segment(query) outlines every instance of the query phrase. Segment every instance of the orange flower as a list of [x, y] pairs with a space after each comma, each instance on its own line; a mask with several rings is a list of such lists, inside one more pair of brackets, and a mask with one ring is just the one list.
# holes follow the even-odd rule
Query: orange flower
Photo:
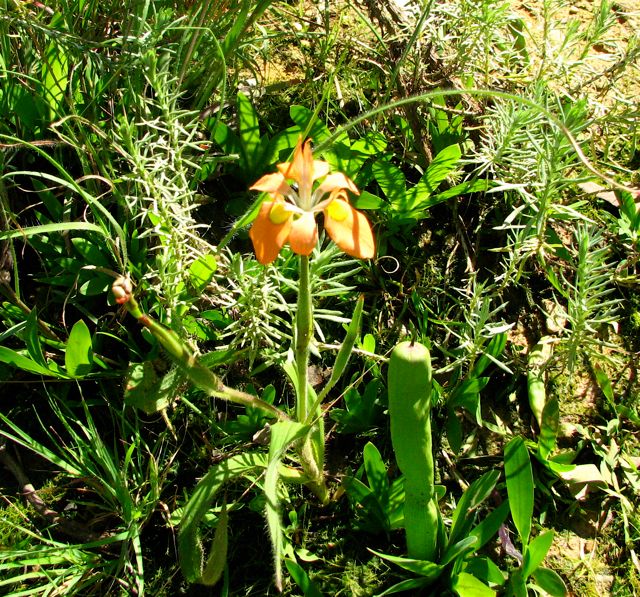
[[[278, 172], [264, 175], [250, 189], [269, 193], [272, 200], [263, 202], [258, 215], [249, 232], [258, 261], [263, 264], [274, 262], [282, 247], [288, 242], [294, 253], [309, 256], [317, 243], [318, 233], [315, 219], [316, 213], [323, 212], [325, 229], [333, 241], [348, 255], [363, 259], [373, 258], [375, 251], [375, 244], [370, 224], [364, 215], [349, 204], [346, 190], [359, 194], [358, 188], [344, 173], [329, 173], [329, 163], [313, 159], [310, 139], [303, 143], [299, 138], [292, 162], [277, 165]], [[289, 181], [297, 182], [297, 190], [290, 186]], [[322, 180], [314, 189], [314, 182]]]

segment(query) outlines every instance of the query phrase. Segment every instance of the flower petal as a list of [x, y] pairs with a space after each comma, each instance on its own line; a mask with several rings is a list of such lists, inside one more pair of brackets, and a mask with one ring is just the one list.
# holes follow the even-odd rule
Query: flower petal
[[331, 201], [324, 210], [325, 228], [330, 237], [339, 247], [343, 251], [351, 256], [362, 259], [369, 259], [375, 256], [375, 243], [371, 227], [365, 215], [355, 209], [345, 200], [336, 198]]
[[330, 167], [327, 162], [313, 159], [311, 144], [311, 139], [308, 139], [303, 145], [301, 136], [294, 151], [293, 161], [289, 163], [282, 163], [277, 165], [278, 170], [286, 179], [295, 180], [299, 186], [306, 185], [310, 191], [312, 182], [320, 178], [327, 175]]
[[315, 191], [314, 195], [318, 200], [326, 194], [338, 190], [348, 190], [357, 195], [360, 193], [358, 189], [351, 179], [341, 172], [336, 172], [328, 175]]
[[276, 173], [266, 174], [250, 187], [250, 190], [256, 190], [270, 193], [272, 196], [278, 194], [278, 195], [289, 196], [293, 193], [293, 191], [286, 181], [284, 175], [279, 172]]
[[258, 214], [249, 232], [257, 259], [261, 264], [265, 265], [274, 261], [278, 255], [282, 247], [286, 242], [289, 235], [292, 223], [292, 216], [280, 223], [274, 223], [270, 217], [271, 211], [276, 201], [264, 201]]
[[317, 226], [315, 220], [314, 214], [310, 212], [305, 212], [291, 223], [291, 229], [289, 235], [289, 243], [293, 251], [298, 254], [307, 256], [311, 254], [316, 245], [318, 236]]

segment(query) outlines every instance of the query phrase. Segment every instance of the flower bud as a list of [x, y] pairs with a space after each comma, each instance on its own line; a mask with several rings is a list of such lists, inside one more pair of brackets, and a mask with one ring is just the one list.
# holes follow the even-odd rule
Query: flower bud
[[129, 278], [124, 276], [120, 276], [116, 280], [112, 286], [112, 291], [115, 298], [116, 303], [121, 305], [126, 303], [130, 300], [131, 296], [133, 290], [131, 282]]

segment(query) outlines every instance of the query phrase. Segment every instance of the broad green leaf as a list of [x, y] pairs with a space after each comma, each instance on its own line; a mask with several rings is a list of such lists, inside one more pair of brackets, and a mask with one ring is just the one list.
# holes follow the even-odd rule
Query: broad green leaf
[[255, 109], [245, 94], [238, 93], [237, 97], [238, 119], [238, 127], [241, 144], [242, 167], [243, 171], [248, 172], [255, 169], [259, 164], [262, 151], [258, 118]]
[[542, 567], [539, 567], [533, 572], [532, 577], [538, 586], [541, 588], [552, 597], [565, 597], [567, 594], [566, 586], [562, 578], [554, 571], [550, 569]]
[[65, 93], [69, 82], [69, 60], [63, 49], [53, 37], [47, 45], [44, 54], [42, 64], [42, 74], [43, 96], [49, 105], [50, 111], [50, 117], [52, 120], [60, 117], [63, 113], [62, 107], [64, 102]]
[[471, 180], [454, 186], [440, 193], [430, 196], [425, 202], [420, 205], [421, 210], [428, 209], [438, 204], [459, 196], [479, 192], [485, 192], [489, 189], [491, 185], [490, 181], [484, 180]]
[[373, 156], [378, 155], [384, 151], [387, 147], [387, 142], [384, 136], [379, 132], [375, 131], [371, 131], [364, 136], [354, 141], [351, 145], [351, 149], [357, 152], [359, 152], [368, 156]]
[[609, 402], [613, 405], [614, 399], [614, 394], [610, 379], [604, 370], [599, 365], [595, 364], [593, 369], [598, 385]]
[[334, 142], [329, 150], [323, 152], [323, 157], [330, 165], [331, 171], [336, 171], [341, 172], [350, 178], [354, 178], [358, 173], [364, 162], [368, 159], [367, 155], [360, 154], [358, 151], [353, 151], [347, 138], [342, 142]]
[[488, 383], [489, 377], [481, 377], [466, 380], [457, 386], [447, 402], [447, 407], [452, 408], [461, 407], [474, 416], [478, 425], [482, 424], [481, 410], [480, 405], [480, 393]]
[[84, 263], [83, 265], [97, 266], [107, 268], [113, 267], [110, 260], [105, 254], [103, 249], [85, 238], [79, 237], [74, 237], [70, 240], [77, 252], [83, 257]]
[[372, 499], [375, 501], [375, 496], [370, 488], [365, 483], [354, 477], [346, 477], [343, 482], [343, 485], [347, 494], [361, 505], [365, 500]]
[[291, 576], [303, 593], [303, 597], [323, 597], [322, 593], [318, 588], [311, 580], [303, 568], [296, 562], [286, 558], [285, 564]]
[[495, 597], [496, 592], [474, 576], [466, 572], [461, 572], [452, 578], [452, 589], [461, 597]]
[[290, 116], [294, 123], [300, 128], [302, 132], [307, 132], [306, 137], [313, 139], [316, 145], [331, 136], [330, 131], [314, 113], [314, 112], [303, 106], [295, 105], [290, 107]]
[[195, 290], [199, 293], [203, 292], [211, 281], [217, 268], [217, 262], [215, 256], [211, 254], [207, 254], [200, 257], [190, 265], [189, 270], [189, 279]]
[[221, 578], [226, 564], [228, 547], [228, 513], [226, 503], [224, 503], [217, 522], [213, 540], [208, 559], [204, 567], [201, 579], [202, 584], [209, 586], [215, 585]]
[[412, 559], [381, 553], [371, 549], [368, 550], [380, 558], [395, 564], [407, 571], [412, 572], [421, 576], [430, 581], [436, 580], [441, 574], [445, 567], [442, 565], [432, 562]]
[[479, 556], [468, 559], [465, 564], [465, 571], [486, 583], [490, 583], [495, 585], [502, 586], [506, 580], [506, 576], [490, 558], [483, 556]]
[[516, 569], [511, 575], [509, 579], [507, 594], [510, 597], [528, 597], [528, 593], [526, 585], [526, 581], [522, 573], [522, 569]]
[[543, 409], [541, 417], [541, 426], [538, 441], [538, 454], [543, 460], [547, 460], [549, 456], [555, 449], [557, 436], [559, 428], [559, 408], [557, 398], [551, 397], [546, 403]]
[[599, 469], [595, 464], [586, 464], [563, 466], [556, 463], [550, 463], [552, 470], [567, 483], [569, 491], [576, 497], [582, 496], [587, 489], [594, 488], [607, 488], [607, 483]]
[[620, 211], [625, 217], [631, 225], [631, 230], [637, 229], [638, 225], [640, 222], [640, 213], [631, 193], [624, 191], [616, 192], [619, 203]]
[[207, 124], [210, 126], [210, 132], [213, 139], [224, 151], [228, 155], [235, 155], [237, 160], [239, 158], [242, 150], [240, 140], [230, 127], [216, 119], [210, 119]]
[[290, 159], [298, 140], [302, 134], [302, 130], [297, 126], [293, 126], [278, 133], [270, 140], [264, 156], [265, 163], [270, 164], [276, 162], [283, 162]]
[[447, 439], [454, 453], [457, 454], [460, 450], [462, 446], [463, 432], [461, 423], [454, 409], [448, 409], [445, 427]]
[[87, 375], [91, 370], [93, 362], [92, 340], [90, 331], [82, 319], [74, 324], [68, 339], [65, 352], [65, 366], [67, 373], [73, 377], [81, 377]]
[[461, 157], [461, 152], [458, 145], [454, 144], [445, 148], [436, 155], [424, 174], [421, 179], [419, 184], [424, 185], [430, 194], [434, 192], [442, 181], [454, 171], [457, 169], [459, 161]]
[[358, 523], [358, 527], [371, 532], [389, 531], [391, 527], [389, 517], [374, 493], [370, 488], [358, 479], [351, 477], [344, 480], [344, 485], [346, 493], [361, 507], [361, 511], [363, 515]]
[[470, 377], [477, 377], [481, 375], [489, 364], [495, 359], [502, 354], [507, 342], [507, 333], [503, 332], [492, 337], [483, 354], [477, 360]]
[[553, 531], [548, 531], [541, 534], [531, 541], [524, 549], [522, 569], [524, 577], [527, 578], [540, 566], [549, 550], [553, 541], [554, 533]]
[[523, 545], [527, 545], [531, 528], [531, 521], [533, 514], [534, 488], [533, 476], [528, 452], [522, 437], [515, 437], [504, 447], [504, 465], [507, 489], [512, 517], [521, 539]]
[[0, 362], [8, 364], [28, 372], [44, 376], [65, 377], [62, 375], [58, 375], [53, 371], [37, 363], [30, 358], [26, 357], [15, 351], [6, 347], [0, 346]]
[[361, 194], [352, 198], [351, 202], [355, 208], [362, 210], [377, 210], [382, 208], [385, 204], [383, 199], [367, 191], [362, 191]]
[[88, 275], [89, 279], [83, 282], [78, 289], [78, 293], [82, 296], [93, 296], [102, 295], [108, 292], [108, 291], [112, 286], [113, 282], [113, 278], [101, 272], [87, 270], [83, 270], [83, 275]]
[[465, 491], [460, 499], [452, 517], [452, 523], [449, 535], [449, 545], [453, 545], [462, 539], [467, 537], [479, 505], [483, 503], [491, 494], [500, 476], [500, 472], [495, 469], [486, 473], [472, 483]]
[[389, 481], [386, 468], [377, 447], [369, 441], [365, 446], [363, 450], [365, 471], [366, 471], [368, 483], [377, 499], [382, 506], [387, 505], [389, 500]]
[[406, 180], [404, 175], [398, 167], [387, 161], [379, 160], [372, 165], [372, 170], [375, 177], [382, 190], [391, 203], [393, 209], [393, 203], [399, 200], [403, 200], [406, 193]]
[[363, 350], [371, 353], [375, 353], [376, 344], [376, 340], [374, 334], [365, 334], [362, 340], [361, 347]]
[[362, 395], [354, 388], [347, 389], [344, 395], [344, 402], [345, 408], [335, 408], [331, 409], [329, 416], [340, 424], [340, 430], [344, 433], [357, 433], [369, 430], [373, 427], [383, 408], [378, 400], [381, 386], [381, 382], [376, 379], [372, 379], [366, 386]]

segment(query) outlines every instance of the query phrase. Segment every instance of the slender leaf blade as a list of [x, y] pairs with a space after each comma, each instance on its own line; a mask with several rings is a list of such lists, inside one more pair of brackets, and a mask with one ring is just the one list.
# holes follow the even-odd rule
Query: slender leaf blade
[[39, 375], [48, 376], [61, 377], [59, 375], [29, 358], [9, 348], [0, 345], [0, 362], [14, 366], [25, 371]]
[[291, 443], [305, 435], [308, 431], [308, 426], [292, 421], [279, 421], [269, 428], [271, 432], [268, 462], [264, 480], [264, 492], [266, 499], [266, 517], [274, 558], [274, 573], [276, 589], [282, 591], [282, 563], [284, 556], [284, 542], [283, 529], [280, 514], [280, 506], [277, 488], [280, 474], [280, 463]]
[[380, 558], [393, 563], [406, 570], [413, 573], [418, 574], [431, 582], [437, 579], [441, 574], [445, 567], [445, 566], [428, 561], [425, 561], [389, 555], [370, 549], [369, 550]]
[[449, 545], [453, 545], [467, 536], [470, 529], [473, 523], [475, 513], [478, 507], [492, 492], [500, 476], [500, 472], [495, 469], [486, 473], [469, 486], [459, 501], [452, 518], [452, 524], [449, 536]]
[[33, 361], [46, 368], [48, 368], [41, 345], [38, 330], [38, 317], [37, 310], [33, 309], [26, 318], [25, 340], [29, 356]]
[[323, 597], [322, 593], [314, 583], [310, 579], [305, 570], [296, 562], [286, 558], [285, 564], [291, 576], [303, 593], [303, 597]]
[[213, 541], [208, 559], [203, 571], [201, 579], [202, 584], [209, 586], [213, 586], [219, 581], [223, 574], [227, 559], [228, 543], [228, 512], [225, 502], [221, 511], [216, 527]]

